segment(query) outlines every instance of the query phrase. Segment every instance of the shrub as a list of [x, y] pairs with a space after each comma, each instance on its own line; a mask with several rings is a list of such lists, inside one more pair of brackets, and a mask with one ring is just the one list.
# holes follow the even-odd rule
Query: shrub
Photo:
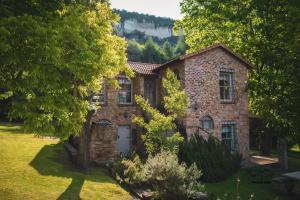
[[148, 158], [145, 165], [145, 169], [146, 177], [148, 181], [157, 192], [160, 199], [187, 199], [195, 197], [198, 192], [203, 190], [203, 186], [197, 181], [200, 179], [201, 173], [197, 168], [195, 164], [192, 164], [189, 168], [183, 163], [179, 164], [179, 162], [176, 154], [168, 151], [162, 151], [162, 152], [153, 157]]
[[198, 168], [202, 170], [203, 176], [200, 178], [204, 181], [209, 182], [214, 182], [221, 181], [226, 179], [239, 170], [241, 161], [241, 154], [232, 154], [217, 140], [211, 135], [206, 141], [202, 136], [194, 134], [190, 140], [182, 144], [180, 148], [179, 155], [180, 160], [186, 162], [189, 166], [195, 162]]
[[[177, 78], [175, 73], [168, 69], [166, 75], [163, 79], [163, 87], [166, 91], [167, 95], [163, 99], [163, 105], [165, 112], [161, 112], [156, 108], [152, 107], [150, 103], [146, 99], [141, 96], [136, 96], [135, 98], [136, 102], [141, 108], [149, 117], [149, 119], [146, 119], [142, 116], [133, 116], [133, 122], [139, 126], [145, 129], [145, 133], [142, 135], [142, 139], [145, 145], [146, 150], [148, 155], [154, 155], [162, 150], [166, 150], [178, 153], [180, 143], [182, 143], [184, 139], [177, 130], [175, 122], [178, 117], [182, 117], [186, 115], [186, 111], [188, 106], [188, 98], [186, 93], [181, 86], [180, 82]], [[163, 136], [167, 133], [174, 133], [172, 136], [168, 137]]]
[[120, 162], [115, 163], [114, 169], [116, 173], [113, 175], [121, 182], [125, 182], [133, 187], [137, 186], [146, 185], [150, 186], [155, 192], [154, 198], [161, 199], [191, 199], [199, 194], [199, 192], [203, 190], [203, 186], [198, 182], [202, 172], [198, 170], [195, 164], [192, 164], [189, 168], [183, 163], [179, 163], [177, 156], [174, 152], [166, 151], [162, 151], [162, 152], [148, 158], [144, 165], [137, 155], [131, 160], [124, 160]]
[[135, 186], [139, 185], [145, 182], [145, 178], [143, 170], [143, 164], [139, 156], [134, 152], [131, 153], [131, 154], [126, 157], [124, 157], [114, 162], [112, 166], [108, 166], [111, 171], [112, 176], [120, 183], [124, 182], [130, 185]]
[[123, 160], [122, 163], [124, 167], [124, 180], [127, 184], [134, 185], [138, 185], [142, 183], [146, 182], [146, 179], [144, 171], [144, 167], [142, 162], [138, 155], [135, 155], [132, 160]]

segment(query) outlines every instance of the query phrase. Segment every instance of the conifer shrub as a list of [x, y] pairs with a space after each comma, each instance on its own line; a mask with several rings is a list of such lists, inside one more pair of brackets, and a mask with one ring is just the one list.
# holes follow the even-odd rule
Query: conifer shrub
[[216, 182], [225, 180], [231, 176], [240, 169], [241, 159], [242, 158], [240, 154], [232, 154], [215, 138], [211, 135], [207, 140], [198, 134], [194, 134], [190, 139], [190, 140], [183, 143], [180, 148], [179, 155], [179, 159], [183, 162], [187, 163], [187, 165], [192, 165], [190, 164], [196, 163], [197, 167], [202, 171], [203, 175], [201, 179], [206, 182]]

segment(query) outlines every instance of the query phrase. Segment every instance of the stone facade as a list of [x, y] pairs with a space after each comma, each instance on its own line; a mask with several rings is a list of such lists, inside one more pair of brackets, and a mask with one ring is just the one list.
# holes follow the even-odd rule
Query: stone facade
[[[135, 103], [133, 97], [133, 103], [129, 105], [120, 105], [118, 99], [118, 90], [110, 86], [106, 86], [105, 94], [106, 96], [106, 101], [96, 113], [92, 120], [96, 122], [103, 120], [109, 121], [112, 124], [110, 125], [93, 124], [92, 134], [90, 148], [90, 156], [92, 161], [98, 164], [102, 164], [108, 161], [111, 161], [118, 157], [117, 145], [117, 136], [118, 126], [130, 126], [131, 130], [137, 128], [132, 122], [132, 116], [135, 114], [140, 114], [140, 111], [137, 107]], [[133, 90], [133, 94], [143, 94], [143, 76], [137, 76], [132, 80]]]
[[[237, 149], [246, 160], [249, 156], [249, 122], [248, 99], [246, 92], [247, 80], [247, 73], [249, 66], [245, 61], [223, 46], [216, 46], [207, 50], [173, 61], [164, 65], [153, 68], [153, 75], [137, 73], [133, 81], [133, 93], [143, 95], [151, 100], [152, 105], [160, 107], [164, 93], [161, 82], [167, 68], [172, 69], [178, 76], [189, 97], [189, 105], [186, 118], [179, 119], [178, 123], [184, 127], [183, 133], [189, 138], [193, 134], [201, 134], [206, 137], [209, 131], [222, 141], [222, 125], [229, 122], [235, 125], [235, 138], [237, 145]], [[126, 106], [119, 105], [118, 100], [118, 90], [111, 88], [107, 88], [107, 100], [106, 104], [102, 106], [94, 117], [94, 121], [105, 119], [112, 123], [103, 127], [94, 124], [91, 145], [91, 157], [94, 162], [99, 163], [103, 163], [114, 159], [118, 155], [117, 146], [117, 136], [118, 126], [127, 125], [136, 132], [138, 139], [143, 132], [131, 122], [133, 114], [146, 115], [134, 104]], [[220, 73], [223, 70], [230, 70], [233, 74], [233, 100], [229, 102], [223, 102], [220, 98], [220, 85], [219, 87]], [[198, 129], [201, 118], [209, 115], [213, 122], [213, 127], [209, 130]], [[131, 144], [131, 148], [142, 147], [141, 143], [139, 139], [135, 145]], [[147, 67], [144, 63], [142, 67]]]
[[[191, 104], [188, 110], [186, 119], [185, 120], [186, 129], [188, 136], [189, 136], [197, 131], [197, 127], [201, 118], [205, 116], [210, 116], [213, 120], [214, 127], [212, 131], [215, 136], [221, 140], [221, 126], [222, 122], [229, 121], [236, 123], [236, 130], [238, 146], [238, 151], [243, 154], [243, 158], [247, 158], [249, 155], [249, 122], [248, 99], [246, 92], [247, 80], [247, 66], [235, 57], [220, 48], [216, 48], [194, 57], [185, 60], [185, 87]], [[220, 95], [219, 81], [220, 71], [225, 69], [232, 70], [234, 79], [233, 84], [234, 92], [233, 90], [234, 98], [232, 102], [221, 102]]]

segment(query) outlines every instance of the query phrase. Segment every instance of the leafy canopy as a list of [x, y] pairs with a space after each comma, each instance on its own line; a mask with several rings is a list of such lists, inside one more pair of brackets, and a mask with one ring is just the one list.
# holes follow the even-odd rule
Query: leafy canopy
[[111, 79], [122, 71], [132, 74], [126, 63], [126, 57], [125, 53], [126, 45], [123, 39], [114, 35], [112, 25], [118, 21], [118, 16], [112, 12], [107, 3], [88, 5], [76, 3], [72, 4], [64, 4], [54, 11], [55, 15], [45, 12], [41, 15], [35, 15], [29, 12], [17, 16], [11, 15], [0, 18], [0, 85], [4, 90], [3, 94], [9, 94], [19, 97], [13, 100], [10, 116], [24, 118], [26, 129], [37, 134], [53, 134], [60, 137], [66, 137], [70, 134], [79, 134], [85, 121], [87, 113], [90, 107], [89, 100], [90, 95], [100, 90], [100, 81], [104, 78]]

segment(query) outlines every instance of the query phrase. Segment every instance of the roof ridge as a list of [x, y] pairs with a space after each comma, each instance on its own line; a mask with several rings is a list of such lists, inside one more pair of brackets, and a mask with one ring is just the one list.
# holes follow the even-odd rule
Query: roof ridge
[[181, 61], [194, 56], [204, 53], [213, 49], [221, 47], [222, 48], [228, 52], [230, 53], [241, 61], [245, 64], [246, 64], [249, 69], [254, 68], [254, 67], [249, 61], [244, 58], [239, 54], [235, 52], [225, 45], [226, 44], [220, 43], [216, 43], [216, 44], [206, 47], [194, 52], [185, 54], [181, 56], [178, 56], [178, 57], [171, 60], [165, 63], [164, 63], [158, 67], [152, 70], [156, 71], [163, 67], [168, 65], [174, 62]]
[[127, 63], [141, 64], [150, 65], [163, 65], [161, 64], [156, 63], [158, 64], [155, 63], [149, 63], [139, 62], [131, 61], [127, 61]]

